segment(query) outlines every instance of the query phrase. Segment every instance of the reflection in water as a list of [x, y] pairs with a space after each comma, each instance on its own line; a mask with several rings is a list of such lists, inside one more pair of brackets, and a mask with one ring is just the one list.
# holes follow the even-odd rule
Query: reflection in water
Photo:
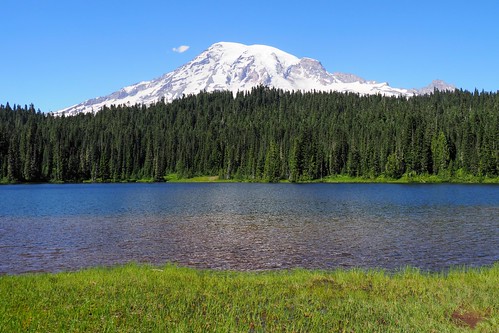
[[261, 270], [299, 267], [328, 269], [338, 267], [376, 267], [394, 269], [408, 265], [430, 270], [442, 270], [454, 265], [487, 265], [499, 260], [499, 198], [497, 186], [433, 185], [414, 186], [361, 184], [339, 185], [315, 184], [306, 185], [276, 184], [101, 184], [85, 185], [4, 186], [0, 190], [0, 250], [0, 273], [71, 270], [89, 266], [110, 265], [132, 261], [157, 263], [173, 262], [194, 267], [245, 270]]

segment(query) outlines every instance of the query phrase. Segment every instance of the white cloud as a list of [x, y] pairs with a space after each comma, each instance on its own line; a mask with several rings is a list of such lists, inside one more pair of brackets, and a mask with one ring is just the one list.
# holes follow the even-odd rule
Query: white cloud
[[174, 47], [172, 50], [177, 53], [182, 53], [186, 51], [191, 47], [186, 45], [182, 45], [178, 47]]

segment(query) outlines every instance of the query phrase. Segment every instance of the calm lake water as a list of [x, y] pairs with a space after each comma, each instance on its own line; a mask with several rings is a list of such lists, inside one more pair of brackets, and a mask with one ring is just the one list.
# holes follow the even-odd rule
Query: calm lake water
[[194, 267], [242, 270], [259, 270], [301, 267], [327, 269], [341, 267], [351, 267], [395, 269], [409, 265], [426, 270], [443, 270], [456, 265], [479, 266], [491, 264], [499, 260], [499, 187], [492, 185], [403, 185], [381, 184], [167, 184], [82, 184], [60, 185], [17, 185], [0, 187], [0, 274], [11, 274], [28, 272], [73, 270], [85, 267], [114, 265], [132, 261], [159, 264], [171, 262]]

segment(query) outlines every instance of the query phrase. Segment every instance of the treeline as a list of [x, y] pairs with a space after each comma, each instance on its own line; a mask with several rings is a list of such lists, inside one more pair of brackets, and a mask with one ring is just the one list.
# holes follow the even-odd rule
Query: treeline
[[240, 93], [234, 97], [230, 92], [202, 93], [168, 103], [159, 102], [148, 107], [138, 105], [110, 107], [95, 114], [59, 117], [35, 111], [33, 106], [0, 105], [0, 179], [4, 182], [38, 182], [120, 181], [146, 179], [161, 181], [167, 174], [176, 173], [183, 177], [218, 174], [221, 178], [273, 182], [281, 180], [306, 181], [337, 175], [346, 175], [373, 179], [382, 176], [396, 179], [403, 176], [436, 175], [446, 179], [456, 176], [497, 177], [499, 169], [499, 97], [497, 93], [455, 91], [408, 98], [401, 98], [338, 93], [312, 93], [288, 92], [260, 87], [248, 93]]

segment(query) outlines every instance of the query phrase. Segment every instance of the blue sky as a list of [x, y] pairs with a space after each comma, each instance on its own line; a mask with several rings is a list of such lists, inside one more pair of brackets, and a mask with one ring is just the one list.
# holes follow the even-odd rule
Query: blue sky
[[[369, 80], [384, 81], [395, 87], [413, 88], [427, 85], [434, 79], [442, 79], [466, 90], [498, 91], [499, 84], [499, 0], [481, 1], [406, 1], [400, 0], [358, 1], [354, 0], [344, 1], [166, 1], [144, 0], [139, 1], [89, 0], [56, 1], [52, 0], [1, 0], [0, 5], [1, 20], [0, 37], [2, 48], [0, 55], [0, 104], [33, 104], [44, 112], [55, 111], [94, 97], [106, 95], [127, 85], [158, 77], [189, 61], [215, 42], [224, 41], [270, 45], [300, 57], [309, 57], [319, 60], [329, 72], [349, 72]], [[172, 50], [183, 45], [190, 47], [180, 54]]]

